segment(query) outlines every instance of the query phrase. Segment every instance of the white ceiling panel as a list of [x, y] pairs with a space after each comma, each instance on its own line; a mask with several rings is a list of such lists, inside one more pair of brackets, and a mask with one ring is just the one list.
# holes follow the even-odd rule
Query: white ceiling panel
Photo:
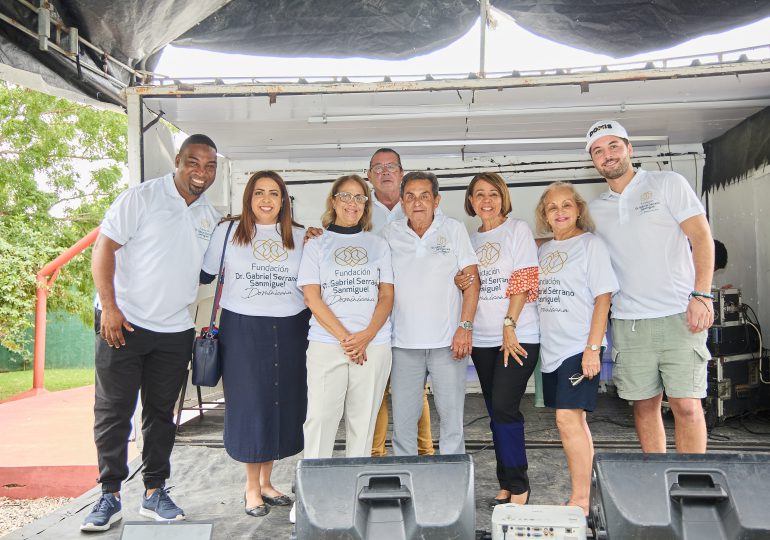
[[144, 104], [187, 133], [205, 133], [213, 138], [223, 154], [235, 160], [271, 157], [291, 159], [312, 158], [366, 158], [377, 148], [390, 145], [409, 155], [505, 152], [510, 155], [563, 151], [582, 151], [585, 129], [600, 118], [614, 118], [624, 123], [637, 147], [671, 144], [699, 144], [717, 137], [749, 116], [770, 105], [770, 63], [754, 61], [752, 70], [704, 69], [701, 77], [697, 69], [672, 71], [670, 77], [661, 76], [661, 69], [652, 77], [642, 70], [613, 74], [614, 80], [607, 80], [606, 74], [586, 74], [581, 81], [548, 75], [534, 79], [501, 79], [497, 88], [488, 80], [478, 88], [456, 88], [463, 82], [399, 83], [401, 92], [384, 85], [358, 84], [261, 86], [232, 88], [201, 85], [191, 89], [157, 89], [143, 95]]

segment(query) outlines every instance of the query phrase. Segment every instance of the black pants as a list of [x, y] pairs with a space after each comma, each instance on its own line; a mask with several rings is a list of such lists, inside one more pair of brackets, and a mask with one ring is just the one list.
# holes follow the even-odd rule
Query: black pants
[[170, 456], [175, 439], [174, 408], [184, 382], [192, 352], [194, 329], [172, 333], [154, 332], [134, 325], [134, 332], [123, 331], [127, 345], [111, 349], [98, 333], [96, 337], [95, 376], [94, 436], [98, 454], [99, 478], [103, 492], [117, 492], [128, 475], [127, 448], [132, 419], [140, 390], [142, 406], [142, 433], [144, 440], [142, 455], [144, 484], [147, 489], [162, 487], [170, 474]]
[[510, 357], [506, 368], [503, 362], [503, 354], [499, 347], [473, 347], [471, 356], [479, 378], [485, 402], [490, 418], [490, 427], [493, 438], [497, 465], [496, 472], [500, 487], [514, 494], [526, 493], [529, 489], [529, 482], [527, 473], [528, 465], [525, 448], [524, 427], [524, 418], [520, 411], [520, 403], [538, 359], [539, 351], [539, 344], [521, 343], [528, 355], [522, 367]]

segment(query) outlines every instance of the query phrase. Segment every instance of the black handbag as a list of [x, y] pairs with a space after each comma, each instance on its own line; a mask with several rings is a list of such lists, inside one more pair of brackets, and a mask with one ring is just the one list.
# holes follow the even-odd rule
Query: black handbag
[[234, 222], [230, 221], [225, 237], [220, 263], [216, 288], [209, 326], [201, 330], [201, 334], [195, 338], [193, 347], [192, 370], [192, 381], [194, 385], [212, 387], [217, 385], [221, 377], [221, 362], [218, 349], [218, 330], [215, 326], [215, 321], [224, 278], [223, 267], [226, 248], [230, 232]]

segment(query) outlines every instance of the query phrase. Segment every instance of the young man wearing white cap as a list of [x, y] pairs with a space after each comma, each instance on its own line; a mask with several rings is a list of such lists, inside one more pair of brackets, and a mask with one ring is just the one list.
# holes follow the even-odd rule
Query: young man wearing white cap
[[625, 129], [616, 120], [604, 120], [594, 123], [587, 133], [586, 147], [596, 169], [607, 182], [609, 189], [589, 205], [596, 225], [596, 232], [608, 245], [613, 266], [621, 288], [613, 300], [612, 311], [614, 378], [620, 397], [634, 402], [635, 425], [643, 452], [666, 452], [666, 438], [661, 415], [662, 394], [665, 390], [675, 421], [675, 444], [679, 453], [704, 453], [706, 449], [706, 427], [700, 400], [706, 395], [706, 367], [710, 354], [706, 346], [706, 331], [713, 322], [711, 288], [714, 260], [714, 245], [703, 206], [685, 179], [675, 172], [634, 170], [631, 163], [633, 149]]

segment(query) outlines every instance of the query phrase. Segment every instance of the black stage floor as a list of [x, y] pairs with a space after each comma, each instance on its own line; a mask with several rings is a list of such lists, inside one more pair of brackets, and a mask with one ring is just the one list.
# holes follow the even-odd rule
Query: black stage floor
[[[174, 500], [185, 510], [189, 520], [214, 521], [214, 539], [289, 539], [292, 527], [288, 520], [289, 507], [275, 507], [266, 518], [253, 518], [244, 514], [242, 500], [244, 480], [243, 466], [229, 458], [222, 446], [222, 412], [214, 411], [188, 422], [180, 430], [172, 457], [172, 477], [168, 483]], [[566, 464], [551, 410], [534, 407], [534, 395], [525, 395], [522, 409], [525, 416], [530, 478], [532, 487], [531, 504], [561, 504], [568, 496], [568, 477]], [[473, 456], [475, 475], [476, 529], [491, 531], [491, 509], [487, 501], [497, 493], [494, 458], [486, 413], [480, 394], [468, 394], [465, 408], [467, 452]], [[60, 540], [89, 537], [117, 540], [121, 535], [120, 523], [105, 533], [79, 533], [79, 525], [99, 495], [95, 488], [61, 509], [5, 537], [9, 540], [30, 538]], [[600, 395], [597, 410], [588, 416], [597, 452], [638, 451], [631, 409], [627, 402], [606, 393]], [[766, 415], [730, 420], [710, 431], [709, 452], [733, 452], [770, 453], [770, 424]], [[133, 475], [125, 485], [123, 492], [123, 521], [141, 521], [138, 510], [142, 484], [137, 462], [132, 464]], [[296, 464], [300, 455], [276, 462], [273, 477], [276, 487], [290, 494]], [[672, 419], [665, 418], [669, 444], [673, 443]], [[433, 409], [432, 423], [434, 439], [438, 436], [438, 418]], [[342, 428], [338, 434], [338, 448], [335, 454], [344, 455], [340, 451], [344, 435]]]

